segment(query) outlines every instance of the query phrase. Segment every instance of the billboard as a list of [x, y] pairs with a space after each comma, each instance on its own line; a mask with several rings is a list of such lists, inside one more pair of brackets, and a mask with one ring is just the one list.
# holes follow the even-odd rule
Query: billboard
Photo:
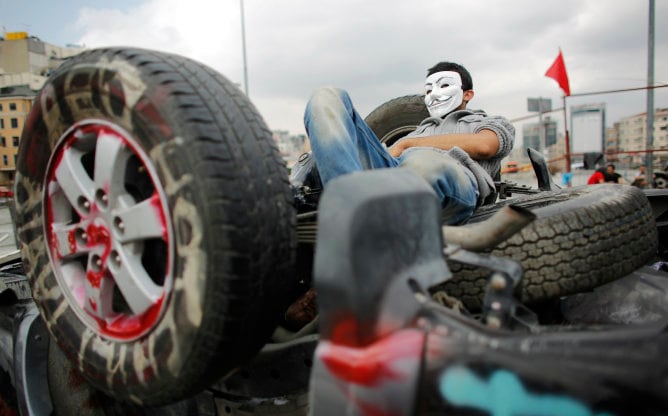
[[550, 99], [544, 98], [527, 98], [527, 108], [529, 112], [548, 112], [552, 110], [552, 103]]
[[16, 40], [25, 39], [29, 36], [27, 32], [6, 32], [5, 35], [6, 36], [6, 40]]
[[605, 104], [591, 104], [571, 107], [571, 137], [570, 144], [572, 153], [604, 152], [605, 128]]

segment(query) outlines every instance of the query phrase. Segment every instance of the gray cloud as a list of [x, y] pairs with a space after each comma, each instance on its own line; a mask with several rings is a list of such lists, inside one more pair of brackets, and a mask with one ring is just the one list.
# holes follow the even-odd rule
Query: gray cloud
[[[526, 115], [526, 97], [537, 96], [552, 98], [555, 107], [561, 105], [561, 92], [554, 81], [543, 76], [561, 46], [569, 73], [572, 93], [642, 86], [646, 82], [647, 2], [551, 0], [540, 2], [526, 0], [457, 2], [437, 0], [413, 1], [293, 0], [273, 1], [245, 0], [245, 16], [250, 96], [271, 127], [300, 132], [303, 108], [312, 90], [321, 85], [335, 85], [349, 90], [361, 114], [366, 114], [382, 102], [401, 95], [420, 92], [426, 69], [439, 60], [453, 60], [467, 65], [474, 77], [476, 96], [471, 106], [512, 117]], [[128, 44], [176, 52], [207, 63], [236, 82], [243, 82], [239, 2], [229, 2], [222, 4], [192, 0], [185, 5], [175, 0], [149, 0], [129, 10], [86, 9], [80, 13], [78, 24], [82, 34], [81, 41], [90, 47], [114, 44]], [[569, 104], [608, 101], [608, 120], [644, 111], [643, 94], [613, 95], [569, 99]], [[668, 79], [668, 32], [657, 17], [655, 78], [660, 81]], [[668, 93], [656, 90], [656, 106], [668, 106]], [[656, 2], [656, 16], [668, 15], [668, 2]]]

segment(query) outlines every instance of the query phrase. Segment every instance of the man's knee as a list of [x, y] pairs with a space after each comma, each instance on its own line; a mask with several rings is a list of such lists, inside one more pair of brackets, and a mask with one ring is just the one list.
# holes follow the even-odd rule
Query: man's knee
[[341, 108], [345, 107], [344, 103], [347, 97], [347, 93], [339, 88], [331, 87], [320, 87], [313, 92], [308, 102], [308, 106], [311, 110], [322, 109]]

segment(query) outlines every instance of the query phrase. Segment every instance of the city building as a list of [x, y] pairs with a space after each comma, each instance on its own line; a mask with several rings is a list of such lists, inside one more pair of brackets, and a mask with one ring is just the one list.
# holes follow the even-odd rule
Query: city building
[[529, 148], [529, 147], [542, 152], [554, 145], [557, 141], [557, 122], [553, 120], [548, 116], [540, 122], [534, 123], [528, 123], [522, 126], [522, 141], [524, 149]]
[[16, 161], [20, 137], [27, 117], [32, 105], [35, 94], [28, 86], [24, 86], [0, 87], [0, 185], [7, 186], [13, 184], [16, 166]]
[[8, 32], [0, 41], [0, 87], [19, 85], [27, 85], [34, 90], [40, 89], [49, 74], [65, 60], [82, 51], [82, 48], [71, 46], [62, 48], [42, 41], [38, 38], [30, 35], [26, 32]]
[[49, 74], [65, 60], [81, 51], [80, 47], [60, 47], [46, 43], [26, 32], [7, 32], [0, 39], [0, 185], [12, 185], [14, 179], [19, 142], [25, 121], [31, 108], [33, 100], [37, 92], [44, 84]]
[[[630, 159], [631, 164], [639, 164], [644, 162], [645, 152], [647, 148], [647, 112], [634, 115], [624, 118], [615, 123], [619, 151], [628, 152], [625, 157]], [[655, 109], [653, 128], [653, 138], [654, 160], [662, 166], [668, 161], [668, 108]]]
[[292, 167], [292, 166], [303, 152], [307, 151], [307, 142], [306, 135], [302, 134], [295, 135], [286, 130], [275, 130], [272, 132], [273, 138], [277, 145], [280, 153], [284, 160], [285, 160], [288, 167]]
[[608, 162], [615, 162], [619, 160], [619, 155], [621, 150], [619, 144], [619, 127], [618, 129], [619, 123], [614, 123], [612, 127], [606, 128], [605, 139], [605, 144], [604, 149], [606, 154], [606, 158]]

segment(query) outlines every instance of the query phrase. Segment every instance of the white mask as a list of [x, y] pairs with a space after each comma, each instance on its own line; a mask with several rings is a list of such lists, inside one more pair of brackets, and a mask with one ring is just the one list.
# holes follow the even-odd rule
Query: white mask
[[444, 116], [460, 106], [463, 101], [463, 93], [461, 77], [459, 73], [452, 71], [441, 71], [430, 75], [426, 78], [425, 85], [425, 103], [431, 116], [440, 118]]

